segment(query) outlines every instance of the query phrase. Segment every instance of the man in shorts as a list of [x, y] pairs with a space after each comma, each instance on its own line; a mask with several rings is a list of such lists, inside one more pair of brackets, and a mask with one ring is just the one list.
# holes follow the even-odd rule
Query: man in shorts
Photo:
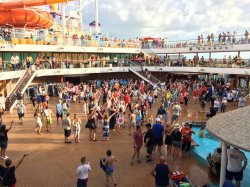
[[[227, 152], [227, 164], [226, 175], [226, 179], [231, 182], [234, 178], [236, 182], [236, 187], [240, 187], [240, 184], [243, 178], [243, 172], [245, 169], [247, 165], [247, 159], [244, 153], [245, 152], [243, 152], [236, 148], [232, 148], [234, 149], [228, 149]], [[243, 165], [242, 167], [242, 163], [243, 161]]]
[[191, 135], [196, 133], [190, 128], [189, 123], [185, 123], [184, 126], [185, 127], [181, 129], [182, 137], [183, 137], [182, 140], [182, 151], [187, 152], [185, 153], [189, 153], [191, 149], [191, 142], [192, 140]]
[[154, 134], [151, 128], [151, 124], [149, 123], [144, 126], [147, 128], [147, 132], [146, 132], [144, 137], [144, 141], [146, 148], [147, 153], [146, 157], [149, 158], [145, 161], [148, 163], [153, 161], [152, 158], [152, 154], [154, 146]]
[[26, 112], [26, 108], [24, 104], [23, 105], [23, 100], [19, 100], [16, 106], [18, 114], [19, 122], [20, 125], [23, 125], [23, 119]]
[[175, 102], [175, 103], [172, 109], [172, 122], [171, 120], [172, 124], [175, 120], [178, 120], [180, 115], [181, 109], [180, 104], [179, 106], [178, 102]]
[[44, 114], [46, 118], [46, 122], [47, 132], [53, 133], [52, 132], [52, 127], [53, 123], [52, 118], [54, 115], [51, 109], [47, 106], [46, 107], [46, 108], [44, 112]]
[[161, 124], [161, 120], [160, 118], [156, 118], [156, 122], [153, 126], [153, 128], [152, 128], [155, 139], [155, 146], [159, 145], [158, 146], [159, 155], [163, 154], [161, 152], [161, 148], [163, 144], [164, 126], [163, 128], [163, 125]]
[[56, 114], [57, 120], [57, 124], [58, 126], [58, 122], [59, 118], [61, 118], [61, 122], [62, 124], [63, 112], [62, 106], [62, 102], [60, 99], [56, 105], [56, 112], [57, 110]]

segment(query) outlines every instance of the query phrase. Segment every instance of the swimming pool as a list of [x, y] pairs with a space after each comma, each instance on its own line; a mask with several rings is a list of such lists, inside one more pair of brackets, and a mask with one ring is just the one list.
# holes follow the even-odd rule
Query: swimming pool
[[[205, 130], [205, 135], [208, 137], [204, 138], [200, 138], [198, 135], [198, 133], [200, 129], [200, 127], [193, 127], [193, 131], [197, 134], [195, 134], [191, 137], [193, 138], [195, 142], [199, 144], [199, 146], [195, 146], [192, 150], [192, 153], [196, 159], [198, 159], [202, 164], [207, 165], [206, 158], [209, 153], [213, 153], [215, 148], [219, 147], [220, 145], [220, 143], [218, 139]], [[250, 187], [250, 169], [249, 162], [248, 163], [248, 164], [245, 171], [244, 170], [244, 175], [241, 187]], [[249, 161], [250, 161], [250, 153], [248, 152], [244, 152], [248, 160]]]

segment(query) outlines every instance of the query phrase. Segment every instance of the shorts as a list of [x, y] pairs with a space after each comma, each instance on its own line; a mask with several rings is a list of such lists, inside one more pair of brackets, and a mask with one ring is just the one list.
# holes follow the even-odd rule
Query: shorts
[[173, 143], [172, 136], [170, 135], [166, 135], [165, 141], [165, 145], [172, 145]]
[[0, 147], [3, 148], [7, 148], [8, 142], [9, 141], [1, 141], [0, 143]]
[[87, 186], [88, 178], [84, 179], [78, 179], [77, 183], [77, 187], [80, 187]]
[[146, 147], [147, 154], [151, 155], [153, 151], [154, 146], [152, 145], [150, 145]]
[[52, 125], [53, 121], [52, 122], [52, 118], [48, 118], [47, 120], [46, 118], [46, 122], [48, 125]]
[[243, 171], [237, 172], [233, 172], [226, 170], [226, 179], [231, 180], [235, 179], [237, 181], [241, 181], [243, 178]]
[[59, 118], [59, 117], [62, 118], [63, 117], [62, 113], [56, 113], [56, 117]]
[[174, 139], [172, 143], [174, 144], [171, 144], [175, 147], [180, 148], [182, 147], [182, 145], [181, 141], [174, 141]]
[[163, 144], [163, 137], [159, 137], [161, 138], [155, 138], [155, 146], [158, 145], [158, 146], [162, 146]]
[[24, 116], [24, 113], [18, 113], [18, 117], [21, 118], [25, 117]]
[[172, 115], [172, 122], [178, 119], [179, 117], [179, 115]]
[[130, 125], [130, 127], [134, 127], [135, 126], [135, 122], [131, 122]]
[[190, 151], [191, 147], [191, 141], [187, 141], [189, 142], [183, 142], [182, 145], [182, 150], [188, 152]]
[[113, 174], [113, 169], [114, 171], [113, 166], [106, 166], [106, 168], [105, 173], [107, 177], [110, 176], [114, 175]]
[[64, 133], [65, 137], [70, 137], [71, 134], [71, 130], [66, 130], [65, 128]]

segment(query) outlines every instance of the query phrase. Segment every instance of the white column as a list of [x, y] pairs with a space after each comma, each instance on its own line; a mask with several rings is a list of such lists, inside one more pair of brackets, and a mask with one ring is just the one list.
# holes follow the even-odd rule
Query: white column
[[80, 0], [79, 3], [80, 8], [79, 12], [80, 20], [80, 32], [84, 31], [83, 30], [83, 0]]
[[220, 183], [219, 187], [223, 187], [223, 185], [225, 181], [226, 172], [227, 160], [227, 146], [225, 142], [223, 141], [221, 141], [221, 147], [222, 151], [221, 162], [220, 179]]
[[99, 24], [99, 0], [95, 0], [95, 29], [96, 33], [94, 34], [98, 34], [99, 32], [99, 28], [98, 30]]
[[65, 3], [63, 3], [61, 4], [62, 18], [61, 16], [62, 22], [62, 27], [63, 37], [65, 37], [66, 33], [66, 14], [65, 10], [66, 6], [65, 8]]

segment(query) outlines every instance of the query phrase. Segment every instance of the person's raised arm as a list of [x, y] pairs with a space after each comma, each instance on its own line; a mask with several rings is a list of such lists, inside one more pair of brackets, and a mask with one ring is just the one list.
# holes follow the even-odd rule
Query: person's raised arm
[[20, 166], [26, 156], [28, 156], [28, 154], [24, 154], [23, 156], [16, 166], [16, 169]]
[[11, 120], [11, 124], [9, 128], [8, 127], [8, 131], [11, 130], [12, 127], [14, 122], [12, 121]]

